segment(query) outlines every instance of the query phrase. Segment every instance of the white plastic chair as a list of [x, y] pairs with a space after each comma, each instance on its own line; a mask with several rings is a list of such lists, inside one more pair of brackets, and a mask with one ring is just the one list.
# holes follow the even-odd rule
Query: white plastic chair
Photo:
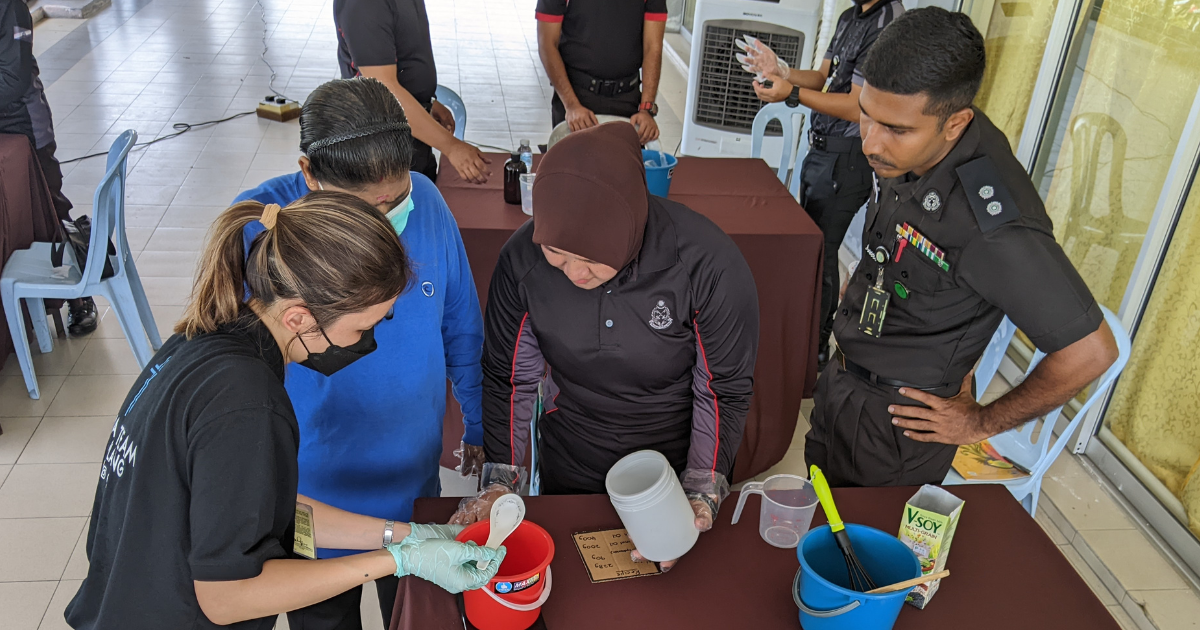
[[[1062, 411], [1062, 407], [1053, 410], [1040, 419], [1035, 419], [1022, 426], [992, 437], [989, 441], [1001, 455], [1023, 466], [1031, 472], [1029, 477], [998, 482], [978, 481], [965, 479], [952, 469], [943, 482], [944, 485], [959, 485], [983, 483], [999, 483], [1005, 485], [1031, 516], [1035, 515], [1043, 477], [1082, 422], [1089, 409], [1100, 400], [1127, 363], [1130, 355], [1131, 346], [1130, 339], [1118, 317], [1105, 307], [1100, 307], [1116, 341], [1119, 352], [1118, 359], [1094, 382], [1087, 398], [1066, 428], [1055, 439], [1053, 430]], [[1045, 355], [1037, 350], [1026, 372], [1027, 377]], [[1034, 433], [1041, 422], [1041, 432], [1034, 442]]]
[[[794, 198], [799, 195], [801, 166], [809, 148], [805, 129], [812, 116], [811, 110], [805, 106], [789, 107], [784, 102], [765, 104], [756, 115], [752, 125], [751, 157], [761, 158], [766, 127], [771, 120], [779, 120], [782, 127], [783, 145], [777, 175], [781, 182], [788, 186], [789, 191]], [[791, 182], [788, 182], [788, 174], [792, 161], [793, 150], [797, 151]]]
[[453, 90], [439, 84], [436, 89], [435, 96], [436, 100], [445, 106], [449, 109], [453, 117], [455, 124], [455, 130], [453, 135], [459, 140], [463, 140], [465, 136], [465, 130], [467, 122], [467, 113], [465, 105], [460, 96]]
[[[125, 231], [125, 184], [127, 157], [137, 138], [136, 131], [126, 130], [111, 146], [107, 159], [107, 170], [95, 193], [89, 251], [85, 269], [82, 273], [69, 246], [65, 248], [64, 266], [68, 268], [65, 277], [56, 276], [51, 261], [52, 243], [36, 242], [29, 248], [12, 253], [0, 274], [0, 295], [20, 366], [31, 398], [38, 399], [40, 395], [20, 304], [23, 299], [29, 310], [41, 352], [48, 353], [53, 350], [43, 299], [73, 299], [89, 296], [102, 296], [109, 302], [128, 340], [139, 366], [144, 367], [163, 344], [136, 269]], [[101, 278], [107, 260], [116, 273], [110, 278]], [[116, 255], [107, 255], [110, 238], [115, 243]]]

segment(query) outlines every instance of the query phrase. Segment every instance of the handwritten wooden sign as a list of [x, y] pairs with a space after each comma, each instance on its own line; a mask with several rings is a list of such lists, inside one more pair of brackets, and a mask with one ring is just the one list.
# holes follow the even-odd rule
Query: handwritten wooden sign
[[634, 562], [630, 555], [635, 546], [625, 529], [614, 529], [601, 531], [579, 533], [574, 535], [576, 547], [593, 583], [598, 583], [659, 574], [660, 570], [654, 562]]

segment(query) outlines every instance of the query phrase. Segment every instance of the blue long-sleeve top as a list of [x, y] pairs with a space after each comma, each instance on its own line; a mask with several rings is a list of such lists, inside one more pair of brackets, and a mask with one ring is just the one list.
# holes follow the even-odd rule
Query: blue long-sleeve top
[[[393, 319], [380, 322], [375, 330], [378, 349], [328, 378], [299, 364], [288, 365], [285, 383], [300, 425], [299, 493], [352, 512], [401, 521], [410, 521], [415, 498], [439, 496], [439, 459], [442, 451], [447, 377], [464, 414], [465, 442], [482, 445], [481, 386], [482, 319], [476, 289], [457, 223], [435, 185], [424, 175], [412, 173], [414, 208], [400, 237], [411, 261], [415, 279], [396, 302]], [[235, 201], [251, 200], [284, 206], [310, 192], [301, 172], [272, 179], [238, 196]], [[253, 221], [244, 231], [246, 247], [264, 227]], [[319, 557], [337, 557], [351, 552], [321, 549]]]

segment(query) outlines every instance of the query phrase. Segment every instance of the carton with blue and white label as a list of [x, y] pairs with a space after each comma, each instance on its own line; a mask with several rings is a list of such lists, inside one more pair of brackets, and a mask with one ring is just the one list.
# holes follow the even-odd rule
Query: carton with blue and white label
[[[911, 549], [919, 558], [923, 575], [939, 572], [945, 569], [952, 541], [961, 513], [964, 501], [942, 488], [925, 484], [905, 505], [898, 538]], [[924, 608], [939, 587], [940, 579], [918, 586], [911, 591], [906, 601], [920, 609]]]

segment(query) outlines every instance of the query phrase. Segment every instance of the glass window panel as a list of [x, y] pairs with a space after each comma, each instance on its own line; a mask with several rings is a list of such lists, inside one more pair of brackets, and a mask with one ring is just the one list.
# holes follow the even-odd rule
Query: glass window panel
[[1052, 142], [1043, 143], [1042, 172], [1036, 173], [1057, 238], [1100, 302], [1115, 311], [1119, 308], [1196, 90], [1200, 82], [1200, 31], [1198, 1], [1105, 0], [1094, 3], [1069, 83], [1063, 91], [1057, 119], [1048, 127], [1056, 131]]
[[986, 23], [985, 43], [987, 58], [987, 66], [976, 104], [1006, 134], [1014, 151], [1018, 145], [1059, 0], [1019, 2], [998, 1], [993, 4], [990, 16]]
[[1200, 345], [1200, 316], [1196, 310], [1200, 299], [1200, 284], [1195, 281], [1195, 270], [1200, 268], [1200, 192], [1194, 184], [1170, 243], [1134, 341], [1130, 360], [1118, 382], [1105, 418], [1110, 430], [1184, 505], [1192, 533], [1200, 535], [1200, 422], [1196, 417], [1200, 404], [1200, 364], [1196, 360], [1196, 352]]

